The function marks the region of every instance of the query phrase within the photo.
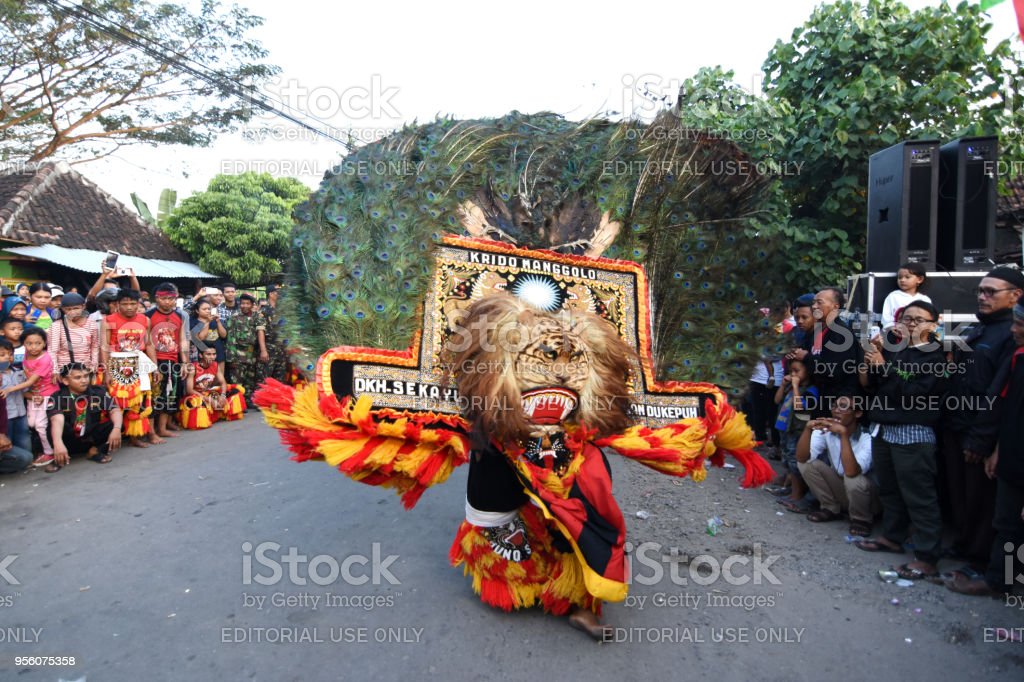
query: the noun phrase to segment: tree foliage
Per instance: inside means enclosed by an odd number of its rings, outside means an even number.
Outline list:
[[[1006,39],[988,52],[985,41],[991,25],[978,7],[965,2],[953,8],[946,3],[913,11],[895,0],[870,0],[865,4],[846,0],[818,7],[804,25],[795,29],[789,42],[777,41],[764,64],[766,98],[783,114],[779,120],[763,122],[785,130],[790,138],[779,160],[802,164],[798,174],[783,175],[781,181],[792,212],[785,234],[800,246],[789,260],[791,280],[812,284],[807,276],[829,267],[838,274],[857,271],[864,254],[868,160],[871,154],[903,140],[933,138],[944,141],[965,135],[1000,135],[1003,159],[1022,160],[1020,134],[1024,118],[1019,111],[1022,63]]]
[[[89,0],[79,3],[26,0],[0,0],[0,159],[38,161],[59,153],[82,161],[108,155],[123,145],[137,143],[166,143],[207,146],[217,133],[231,130],[252,116],[251,107],[232,93],[239,88],[255,88],[279,69],[263,61],[268,53],[250,35],[264,20],[235,5],[224,11],[216,0],[203,0],[196,14],[177,4],[154,4],[144,0]],[[125,39],[142,41],[164,54],[181,54],[193,65],[219,73],[219,85],[213,85],[127,43]],[[119,38],[99,30],[80,18],[56,8],[78,3],[85,17],[96,15],[121,27]]]
[[[165,227],[176,204],[177,198],[177,192],[169,188],[164,188],[159,195],[158,212],[155,217],[147,204],[137,193],[132,192],[130,196],[134,206],[144,220],[149,224],[155,227]]]
[[[309,189],[298,180],[291,178],[275,178],[266,173],[247,172],[239,175],[219,175],[212,179],[206,191],[197,193],[186,199],[174,209],[164,229],[173,243],[188,253],[203,270],[229,278],[240,286],[250,286],[263,283],[280,273],[282,261],[288,256],[293,207],[308,197]]]

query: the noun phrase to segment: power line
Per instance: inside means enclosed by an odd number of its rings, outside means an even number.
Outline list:
[[[223,92],[233,95],[271,114],[285,119],[317,135],[341,145],[348,151],[354,150],[354,145],[348,141],[341,139],[302,119],[275,106],[265,96],[250,89],[246,89],[217,72],[187,56],[164,47],[149,38],[111,20],[84,6],[58,2],[54,0],[40,0],[58,12],[76,18],[115,39],[183,72],[187,73],[214,86]],[[330,128],[328,123],[295,109],[284,102],[277,100],[279,105]]]

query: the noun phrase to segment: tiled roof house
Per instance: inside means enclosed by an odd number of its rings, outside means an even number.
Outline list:
[[[145,222],[139,215],[73,169],[65,162],[44,162],[16,166],[0,172],[0,239],[8,256],[47,262],[85,272],[99,273],[104,252],[111,250],[123,255],[117,264],[133,268],[140,277],[178,278],[212,277],[192,264],[188,256],[173,245],[160,229]]]

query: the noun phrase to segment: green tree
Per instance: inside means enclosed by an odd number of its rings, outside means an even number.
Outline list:
[[[264,20],[235,5],[223,11],[216,0],[203,0],[196,13],[172,3],[153,4],[145,0],[86,0],[80,3],[52,0],[0,0],[0,159],[39,161],[58,153],[82,161],[107,156],[128,143],[164,143],[207,146],[218,132],[230,131],[251,118],[253,109],[235,93],[255,88],[280,69],[263,61],[268,53],[250,35]],[[193,65],[219,74],[216,86],[171,63],[177,53]],[[117,26],[115,35],[98,29],[91,21]],[[139,49],[139,44],[161,56]]]
[[[772,99],[753,93],[734,82],[734,73],[718,67],[705,67],[682,83],[675,113],[686,126],[693,129],[711,131],[713,135],[731,140],[754,161],[754,170],[772,177],[758,210],[746,216],[746,239],[759,241],[769,250],[775,266],[759,281],[759,295],[762,301],[771,302],[797,289],[832,282],[842,276],[835,264],[849,259],[855,252],[843,230],[828,226],[819,229],[791,218],[788,193],[784,191],[782,178],[800,176],[803,160],[789,158],[788,151],[798,132],[786,124],[794,119],[792,105],[786,99]]]
[[[149,224],[155,227],[162,227],[166,225],[176,204],[177,194],[175,190],[168,188],[164,188],[161,192],[159,197],[158,212],[156,216],[153,215],[147,203],[136,193],[132,192],[130,196],[133,203],[142,218]]]
[[[229,278],[241,286],[251,286],[264,282],[281,272],[281,264],[289,252],[289,237],[292,226],[292,208],[308,197],[311,191],[295,178],[275,178],[266,173],[247,172],[239,175],[219,175],[212,179],[206,191],[197,193],[181,202],[174,210],[164,228],[173,243],[188,253],[203,270]]]
[[[805,284],[817,283],[806,276],[824,268],[840,273],[857,271],[864,254],[868,160],[871,154],[902,140],[932,138],[946,140],[965,135],[1001,134],[1003,159],[1022,160],[1020,133],[1024,119],[1020,112],[1020,79],[1023,64],[1006,39],[989,52],[985,43],[991,25],[978,7],[965,2],[952,9],[947,3],[914,11],[894,0],[870,0],[865,4],[846,0],[818,7],[804,25],[795,29],[789,42],[777,41],[764,64],[766,98],[785,112],[777,126],[793,133],[779,160],[801,165],[799,174],[782,176],[782,183],[792,211],[787,233],[798,247],[790,261],[789,279]]]

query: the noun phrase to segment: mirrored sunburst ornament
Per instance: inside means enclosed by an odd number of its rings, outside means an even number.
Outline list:
[[[512,293],[530,305],[541,310],[552,312],[557,310],[561,307],[564,294],[554,280],[548,277],[529,275],[518,280],[513,284]]]

